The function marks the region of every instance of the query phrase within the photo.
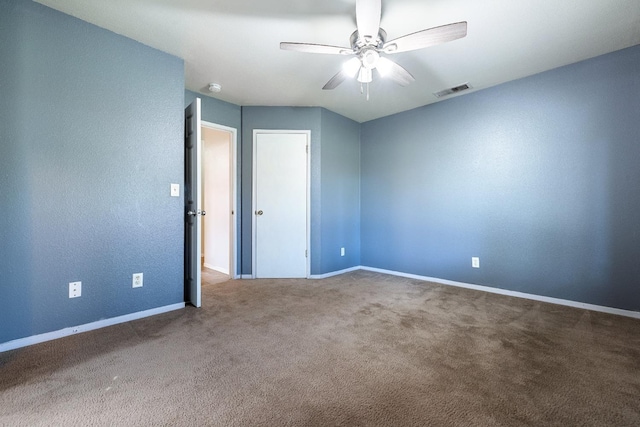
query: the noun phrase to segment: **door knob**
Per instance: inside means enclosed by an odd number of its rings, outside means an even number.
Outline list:
[[[259,216],[263,215],[263,211],[261,210],[259,210],[254,213]]]

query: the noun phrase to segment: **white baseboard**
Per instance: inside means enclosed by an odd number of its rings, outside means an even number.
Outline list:
[[[345,269],[331,272],[319,275],[309,275],[308,278],[314,280],[327,278],[350,272],[355,271],[362,269],[362,266],[356,266]],[[256,279],[252,274],[244,274],[239,276],[241,280],[242,279]]]
[[[621,309],[591,304],[556,298],[543,296],[491,287],[471,284],[449,280],[411,274],[394,271],[375,268],[371,267],[361,266],[360,269],[365,270],[403,277],[432,282],[445,285],[465,288],[503,295],[560,305],[589,310],[640,319],[640,312]]]
[[[310,274],[309,279],[322,279],[331,277],[362,269],[362,267],[360,266],[354,266],[356,267],[352,267],[345,269],[341,270],[327,273],[318,275],[311,275]]]
[[[185,308],[185,303],[179,303],[170,305],[147,310],[89,323],[42,334],[32,336],[9,341],[4,343],[0,343],[0,353],[56,339],[76,334],[106,327],[135,320],[180,309]]]
[[[203,263],[203,266],[206,268],[214,270],[223,274],[229,275],[229,270],[222,267],[218,267],[211,264],[205,263]]]

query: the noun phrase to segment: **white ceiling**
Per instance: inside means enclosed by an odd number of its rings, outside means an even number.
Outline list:
[[[376,80],[370,86],[370,101],[360,95],[359,84],[350,80],[332,91],[322,91],[322,86],[339,70],[346,57],[335,55],[319,55],[279,50],[279,42],[284,41],[349,46],[349,37],[355,29],[355,0],[36,0],[40,3],[184,59],[186,88],[206,95],[209,82],[220,83],[224,89],[213,97],[244,106],[321,106],[357,121],[362,122],[436,102],[435,92],[467,82],[477,90],[631,46],[640,44],[640,0],[384,0],[381,25],[391,39],[423,29],[460,21],[468,21],[468,34],[466,38],[418,51],[395,54],[391,58],[413,73],[417,81],[405,88],[388,81]]]

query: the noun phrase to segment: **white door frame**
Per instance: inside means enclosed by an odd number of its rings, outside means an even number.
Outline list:
[[[311,254],[310,243],[311,237],[310,228],[311,220],[310,222],[311,178],[311,130],[284,130],[262,129],[253,129],[253,144],[252,169],[252,207],[251,211],[252,221],[252,269],[251,278],[256,279],[256,261],[257,263],[256,250],[257,244],[256,233],[257,219],[255,213],[257,202],[257,176],[256,172],[257,166],[257,138],[258,134],[302,134],[306,136],[307,142],[307,163],[306,168],[307,172],[306,181],[307,179],[306,200],[306,255],[306,278],[310,277]]]
[[[231,198],[231,219],[232,225],[231,223],[230,255],[230,277],[236,280],[239,276],[237,272],[237,246],[237,223],[239,217],[237,207],[237,129],[214,123],[201,120],[201,127],[205,127],[210,129],[229,132],[231,133],[231,154],[230,158],[231,166]]]

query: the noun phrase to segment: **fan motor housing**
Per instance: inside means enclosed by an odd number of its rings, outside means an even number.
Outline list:
[[[379,30],[378,36],[374,42],[366,43],[364,40],[360,39],[358,31],[354,31],[350,37],[350,43],[353,50],[359,53],[359,51],[368,46],[375,48],[381,48],[384,44],[386,40],[387,36],[386,31],[381,28]]]

